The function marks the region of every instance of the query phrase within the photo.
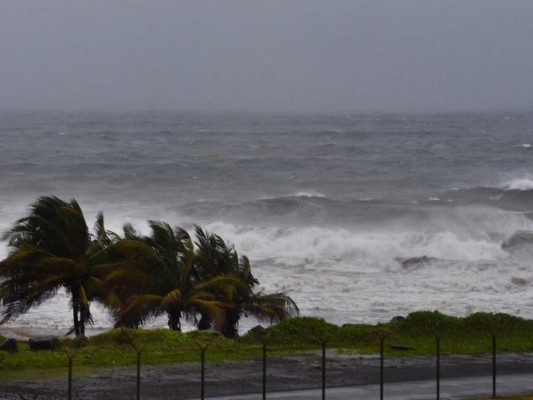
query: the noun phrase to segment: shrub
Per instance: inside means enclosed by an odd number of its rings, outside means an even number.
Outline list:
[[[397,328],[399,332],[415,335],[432,335],[436,334],[441,335],[447,333],[453,333],[462,329],[462,322],[461,318],[445,315],[437,311],[421,311],[411,313],[402,321],[397,323]]]
[[[308,317],[296,317],[284,320],[277,324],[266,329],[264,333],[269,343],[276,344],[315,344],[323,340],[336,336],[340,328],[333,324],[328,323],[324,320],[320,318]],[[254,334],[248,333],[245,337],[249,339]]]

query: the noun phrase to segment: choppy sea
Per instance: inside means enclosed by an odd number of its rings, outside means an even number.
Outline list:
[[[533,113],[503,112],[487,113],[287,115],[149,112],[123,113],[0,112],[0,231],[4,231],[27,212],[30,204],[42,195],[55,195],[65,199],[77,198],[91,227],[97,212],[103,210],[108,227],[119,232],[123,223],[130,222],[144,232],[147,219],[160,219],[190,230],[195,223],[223,237],[251,259],[253,271],[266,291],[286,291],[298,304],[303,315],[317,316],[338,324],[349,322],[379,322],[417,310],[435,310],[459,316],[479,311],[506,312],[533,319],[533,235],[527,236],[533,228]],[[62,292],[52,300],[1,327],[0,331],[29,336],[38,332],[66,332],[71,326],[68,297]],[[104,310],[93,304],[95,331],[111,327],[111,320]],[[165,326],[165,319],[157,319],[149,326]],[[7,255],[5,243],[0,244],[0,257]],[[243,321],[243,331],[256,322]]]

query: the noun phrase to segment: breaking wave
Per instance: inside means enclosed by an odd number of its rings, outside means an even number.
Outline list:
[[[39,195],[51,194],[68,199],[75,197],[82,206],[91,227],[97,211],[103,210],[110,230],[120,231],[123,223],[129,222],[145,233],[147,219],[160,219],[189,230],[196,224],[222,236],[252,260],[254,272],[266,290],[285,290],[294,298],[305,315],[321,316],[332,322],[368,321],[374,322],[419,309],[436,309],[456,315],[481,310],[533,316],[530,292],[532,243],[525,233],[533,231],[533,178],[528,147],[533,114],[527,112],[508,119],[496,114],[315,116],[281,117],[236,116],[175,113],[68,116],[30,113],[13,117],[0,114],[3,124],[0,160],[2,179],[0,231],[5,231]],[[25,316],[28,326],[69,323],[55,302]],[[102,315],[94,315],[99,327],[108,326]],[[0,258],[7,251],[1,243]]]
[[[504,190],[508,190],[529,191],[533,191],[533,180],[529,179],[516,179],[518,180],[513,180],[505,183],[501,186]]]
[[[508,210],[521,211],[531,211],[531,205],[533,202],[533,180],[525,179],[517,179],[505,183],[497,187],[481,186],[470,188],[455,189],[444,193],[441,197],[458,205],[474,205],[479,204],[484,205],[488,205]]]

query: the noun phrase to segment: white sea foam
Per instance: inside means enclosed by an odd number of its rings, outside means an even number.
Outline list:
[[[304,191],[290,192],[285,195],[275,195],[261,196],[257,199],[262,200],[272,200],[281,198],[286,197],[309,197],[326,198],[327,196],[323,193],[318,191],[310,190],[306,190]]]
[[[447,226],[448,230],[433,232],[400,230],[392,225],[388,231],[376,231],[370,232],[336,228],[314,227],[274,228],[238,226],[222,222],[208,224],[207,228],[235,243],[237,249],[251,258],[255,273],[267,290],[284,290],[294,297],[306,315],[328,315],[329,320],[340,323],[350,320],[373,322],[377,319],[384,320],[402,312],[423,309],[437,309],[457,315],[479,310],[519,312],[523,314],[531,310],[525,298],[515,297],[514,292],[524,293],[527,287],[510,283],[519,261],[513,260],[500,247],[501,240],[517,230],[533,227],[533,222],[520,214],[486,209],[463,209],[454,211],[455,220],[444,222],[437,217],[431,222],[437,226]],[[412,269],[405,270],[395,259],[421,256],[433,257],[437,261]],[[523,279],[533,279],[530,271]],[[329,293],[318,297],[316,293]],[[380,306],[374,306],[378,298]]]
[[[502,187],[506,190],[515,190],[524,191],[533,190],[533,179],[523,178],[522,179],[518,179],[507,182],[502,185]]]
[[[130,222],[143,233],[148,233],[147,219],[160,219],[191,231],[194,222],[234,243],[238,252],[250,256],[254,273],[266,291],[285,290],[296,300],[304,315],[322,316],[333,322],[376,322],[424,308],[459,315],[476,311],[510,312],[533,318],[533,306],[530,293],[533,277],[527,245],[524,254],[504,253],[499,244],[519,230],[533,230],[533,222],[524,215],[531,212],[526,196],[508,196],[489,191],[494,209],[470,202],[485,194],[486,177],[501,176],[507,171],[519,171],[498,188],[502,190],[533,190],[531,171],[524,170],[524,151],[531,149],[527,130],[531,123],[531,114],[509,122],[505,130],[514,134],[502,135],[500,122],[486,125],[486,119],[456,115],[438,117],[359,116],[339,121],[339,117],[324,119],[264,119],[265,124],[255,125],[256,120],[228,118],[192,117],[190,125],[180,116],[159,116],[153,126],[142,117],[118,118],[96,116],[102,130],[114,140],[102,143],[100,135],[87,135],[87,124],[70,123],[67,136],[56,135],[66,128],[43,115],[41,131],[22,118],[16,123],[28,141],[11,140],[17,132],[3,131],[5,145],[0,148],[4,189],[1,194],[0,230],[4,230],[26,213],[28,205],[40,195],[51,194],[68,199],[75,197],[83,208],[90,227],[98,210],[104,210],[107,228],[120,232],[124,222]],[[10,328],[67,330],[71,325],[68,295],[60,295],[9,324]],[[112,326],[106,313],[94,304],[92,308],[98,329]],[[459,207],[463,194],[456,188],[452,203],[442,194],[454,186],[473,188],[464,192],[467,207]],[[404,268],[396,258],[431,257],[431,261]],[[329,128],[348,133],[331,140],[330,135],[308,135],[326,129],[316,127],[323,122]],[[521,212],[505,212],[495,207],[513,207],[518,203]],[[327,155],[316,169],[316,159],[326,148]],[[149,326],[166,326],[164,318],[151,322]],[[198,127],[212,133],[203,138],[198,137]],[[71,153],[73,142],[64,138],[76,139],[76,154]],[[420,149],[433,149],[431,158]],[[492,147],[494,137],[504,144]],[[454,131],[442,135],[444,125]],[[329,201],[315,199],[333,194]],[[238,159],[223,154],[240,154]],[[180,205],[188,214],[180,215]],[[0,256],[7,254],[2,246]]]
[[[518,230],[533,230],[533,222],[521,214],[492,209],[474,208],[460,208],[447,211],[426,219],[423,227],[407,220],[368,230],[356,227],[348,228],[317,226],[274,227],[239,225],[222,221],[203,222],[203,227],[233,243],[239,252],[250,257],[255,274],[266,291],[285,291],[295,299],[304,315],[322,316],[335,323],[384,321],[395,315],[422,309],[435,309],[458,315],[478,310],[491,311],[505,311],[527,315],[531,308],[524,293],[529,285],[515,285],[512,281],[521,265],[519,261],[510,259],[500,246],[502,240]],[[30,332],[37,327],[41,331],[55,330],[59,333],[65,333],[71,326],[68,295],[60,293],[57,297],[6,325],[5,329]],[[106,206],[106,222],[110,229],[119,231],[123,222],[130,221],[143,233],[148,233],[146,220],[159,218],[172,223],[182,220],[182,216],[160,209],[131,204],[124,207]],[[112,327],[111,317],[95,303],[92,308],[97,330]],[[430,256],[436,261],[413,268],[403,268],[396,259]],[[520,277],[523,282],[533,282],[533,275],[530,269],[521,270]],[[99,206],[89,203],[86,216],[91,222]],[[150,322],[149,327],[166,327],[166,320],[162,317]],[[250,328],[256,322],[244,321],[240,328]]]
[[[312,191],[304,191],[298,192],[293,196],[297,197],[314,197],[325,198],[326,196],[326,195],[318,191],[314,191],[310,190]]]
[[[262,263],[266,260],[275,264],[291,267],[319,268],[325,264],[331,270],[361,272],[365,270],[370,271],[381,271],[394,264],[396,259],[423,256],[460,261],[495,260],[506,257],[506,253],[502,250],[498,241],[489,241],[489,234],[479,238],[464,238],[453,232],[426,233],[422,232],[361,232],[338,228],[306,227],[281,229],[277,228],[245,228],[220,222],[207,225],[208,229],[217,233],[234,243],[241,252]]]

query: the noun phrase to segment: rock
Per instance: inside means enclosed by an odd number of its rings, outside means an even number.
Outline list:
[[[501,245],[502,250],[511,251],[517,248],[524,247],[528,247],[533,245],[533,231],[518,231],[505,240]]]
[[[18,352],[18,348],[16,340],[12,338],[9,338],[6,340],[1,344],[0,345],[0,350],[4,351],[13,352]]]
[[[433,262],[437,260],[436,258],[432,257],[425,256],[422,256],[418,257],[414,257],[402,259],[403,258],[396,258],[396,261],[400,263],[403,268],[410,268]]]
[[[54,336],[41,336],[43,337],[38,337],[30,339],[28,341],[29,346],[31,350],[52,350],[59,347],[59,339]]]
[[[524,278],[518,277],[512,277],[510,281],[511,281],[512,284],[519,286],[525,286],[528,284],[528,280]]]
[[[263,326],[259,325],[256,326],[249,330],[249,333],[253,334],[256,338],[262,341],[266,339],[266,330]]]
[[[249,332],[250,332],[255,335],[262,335],[264,333],[265,329],[264,327],[260,325],[256,325],[256,326],[250,329]]]
[[[406,345],[399,344],[395,344],[391,345],[391,347],[392,350],[406,351],[413,350],[414,348],[410,346]]]

